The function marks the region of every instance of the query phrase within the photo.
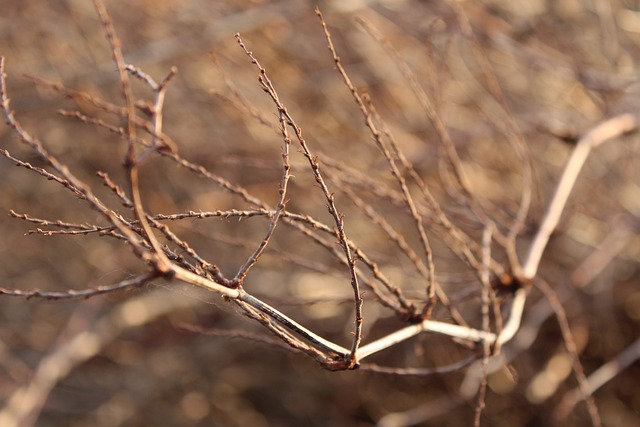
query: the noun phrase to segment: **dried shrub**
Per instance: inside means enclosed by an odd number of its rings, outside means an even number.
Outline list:
[[[549,16],[576,18],[552,28],[533,18],[510,21],[517,14],[501,4],[497,10],[453,2],[415,8],[437,12],[426,27],[420,27],[409,5],[394,17],[407,26],[394,26],[374,7],[355,20],[334,13],[340,32],[316,9],[315,37],[305,38],[277,20],[277,4],[222,12],[263,29],[247,37],[236,33],[237,54],[221,49],[204,68],[149,70],[126,51],[145,30],[120,10],[112,17],[100,1],[95,2],[98,17],[115,70],[93,71],[69,84],[38,77],[26,79],[43,94],[44,103],[61,102],[60,117],[32,123],[11,105],[11,54],[0,61],[0,95],[7,124],[3,146],[4,163],[18,166],[5,185],[10,216],[27,224],[32,238],[49,240],[52,253],[33,246],[4,261],[18,286],[0,288],[5,296],[28,297],[11,303],[6,319],[21,319],[20,309],[37,311],[26,327],[34,330],[56,312],[47,330],[16,338],[16,325],[4,331],[13,349],[5,365],[17,384],[2,391],[8,402],[0,414],[2,425],[32,425],[38,420],[68,423],[69,399],[51,404],[51,391],[82,363],[95,363],[90,383],[97,392],[85,403],[100,415],[84,419],[94,424],[134,423],[206,423],[209,416],[230,425],[293,422],[295,410],[269,411],[269,389],[304,387],[306,399],[284,390],[280,398],[304,401],[315,424],[349,422],[349,410],[385,425],[412,425],[467,407],[448,421],[494,425],[503,408],[491,392],[510,396],[506,405],[528,403],[527,409],[512,410],[508,423],[576,421],[600,425],[614,416],[608,406],[603,414],[595,391],[638,358],[637,341],[597,351],[589,347],[601,331],[598,318],[585,316],[594,305],[593,284],[637,297],[625,284],[637,268],[636,215],[630,202],[636,192],[631,137],[638,125],[631,94],[619,99],[632,80],[601,65],[606,58],[576,42],[565,46],[551,34],[578,32],[580,16],[557,8]],[[305,365],[305,378],[286,381],[291,369],[279,367],[277,348],[308,357],[328,371],[364,371],[359,379],[317,380]],[[166,390],[184,375],[190,378],[173,393],[135,393],[134,369],[119,382],[101,378],[100,358],[155,366],[158,373],[146,376],[137,390]],[[627,60],[632,50],[613,18],[628,16],[603,7],[595,15],[611,60]],[[377,398],[339,392],[338,381],[375,381]],[[220,377],[240,400],[224,409],[218,402]],[[144,415],[146,406],[179,401],[180,410],[164,409],[158,417]],[[156,41],[167,56],[175,56],[183,37]],[[198,90],[198,78],[221,83],[206,96]],[[338,412],[330,420],[321,395],[330,393]],[[594,148],[603,154],[587,173],[580,175]],[[202,375],[211,381],[195,382],[201,360],[215,359]],[[224,337],[242,339],[231,351],[219,347]],[[613,326],[619,309],[613,303],[605,308]],[[30,379],[22,359],[38,359]],[[614,174],[602,170],[615,159],[623,159]],[[574,188],[583,204],[566,206]],[[120,23],[129,30],[124,44],[116,30]],[[257,73],[261,99],[247,72]],[[56,300],[45,306],[31,306],[33,299]],[[288,11],[314,20],[312,10]],[[399,404],[406,392],[417,394],[408,404]],[[614,264],[621,271],[596,278]],[[174,343],[169,352],[155,347],[166,341]],[[386,400],[387,379],[397,384]],[[249,401],[256,407],[243,413],[241,402]],[[247,357],[245,349],[260,349],[259,356]],[[216,366],[232,366],[233,373],[220,373]],[[189,355],[180,352],[182,339],[188,342]],[[621,330],[614,339],[624,342],[629,337]],[[535,409],[549,404],[548,417]],[[133,408],[121,403],[133,395]],[[584,400],[584,415],[574,408]],[[43,272],[44,262],[56,267]],[[259,372],[263,382],[247,373]],[[513,362],[515,377],[506,370]]]

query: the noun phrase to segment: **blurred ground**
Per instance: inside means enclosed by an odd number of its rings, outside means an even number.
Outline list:
[[[209,426],[342,426],[373,425],[386,414],[416,408],[457,394],[465,371],[421,378],[392,376],[362,372],[326,372],[305,357],[259,343],[184,331],[183,324],[226,330],[234,328],[267,334],[217,297],[163,282],[141,289],[77,302],[0,297],[0,402],[5,401],[63,336],[103,315],[125,300],[156,291],[194,304],[120,335],[93,359],[80,366],[53,390],[36,425],[43,426]],[[179,69],[167,95],[164,129],[177,143],[181,154],[274,205],[280,177],[280,140],[274,132],[210,91],[227,92],[222,71],[211,61],[210,51],[248,100],[275,123],[275,109],[258,85],[255,69],[232,37],[238,32],[267,72],[321,162],[332,157],[391,186],[392,180],[335,68],[311,2],[165,0],[130,3],[107,1],[127,60],[159,80],[175,65]],[[522,185],[521,168],[504,132],[506,117],[489,93],[469,43],[460,33],[451,4],[405,0],[361,1],[319,1],[345,67],[358,87],[365,87],[409,158],[453,218],[472,235],[480,236],[465,210],[455,205],[440,177],[435,133],[406,80],[379,44],[363,31],[356,18],[363,18],[383,34],[403,56],[442,111],[476,192],[484,204],[507,216],[515,213]],[[524,252],[572,146],[557,136],[579,135],[613,113],[636,110],[640,25],[638,3],[618,1],[508,2],[461,2],[496,73],[513,116],[525,135],[535,170],[534,200],[522,246]],[[560,226],[545,255],[540,274],[553,288],[572,295],[564,304],[587,376],[638,339],[640,312],[638,217],[640,213],[637,136],[602,146],[585,167]],[[9,94],[19,121],[106,199],[111,197],[94,174],[98,169],[125,183],[121,162],[126,148],[115,136],[56,114],[59,107],[98,115],[102,112],[37,86],[22,75],[29,74],[120,103],[119,85],[102,28],[91,2],[72,0],[45,2],[5,2],[0,13],[0,54],[6,58]],[[0,163],[0,287],[51,290],[78,289],[114,283],[144,268],[121,243],[93,236],[23,236],[32,226],[8,215],[10,210],[52,220],[95,222],[100,219],[61,187],[2,159]],[[349,281],[325,250],[282,225],[274,237],[272,248],[247,278],[246,288],[344,346],[352,329]],[[561,376],[557,387],[535,388],[541,372],[565,372],[551,363],[566,354],[554,316],[543,322],[530,348],[490,379],[483,426],[551,425],[550,414],[576,382],[572,375]],[[163,159],[151,159],[143,169],[143,194],[149,211],[167,213],[248,207],[224,191]],[[263,236],[266,220],[209,219],[171,224],[195,248],[231,276]],[[420,300],[425,285],[365,216],[334,186],[349,235],[378,260],[386,274],[413,297]],[[635,363],[594,394],[605,426],[640,425],[639,367]],[[388,366],[442,366],[464,358],[469,353],[442,337],[424,336],[373,357],[371,361]],[[288,209],[328,221],[325,202],[296,149]],[[478,283],[437,237],[433,237],[436,270],[449,295],[461,294]],[[365,294],[365,342],[403,326]],[[474,400],[419,425],[455,426],[472,424]],[[1,145],[20,158],[38,164],[6,125],[0,128]],[[409,218],[383,205],[377,208],[419,248]],[[589,268],[611,253],[613,258],[598,275],[571,287],[585,271],[577,269],[595,252]],[[589,423],[583,403],[561,424],[580,427]],[[478,325],[477,298],[460,302],[470,322]],[[329,268],[324,275],[289,260],[283,253]],[[622,246],[597,257],[604,241]],[[148,99],[152,94],[136,82],[136,95]],[[531,307],[542,298],[534,289]]]

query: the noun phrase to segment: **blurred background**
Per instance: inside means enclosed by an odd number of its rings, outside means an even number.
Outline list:
[[[348,187],[373,206],[419,252],[420,244],[408,213],[378,196],[395,184],[331,58],[315,8],[321,8],[343,64],[357,88],[365,89],[402,149],[453,221],[478,241],[483,229],[450,192],[439,155],[437,135],[397,62],[363,27],[363,20],[386,38],[411,68],[447,124],[475,195],[501,225],[515,214],[523,187],[522,166],[509,140],[507,121],[514,119],[527,142],[534,173],[533,202],[519,246],[522,259],[576,138],[604,119],[621,112],[637,110],[640,15],[636,1],[506,1],[460,2],[499,82],[510,110],[506,114],[489,91],[471,42],[461,33],[453,2],[405,0],[307,2],[162,0],[133,2],[106,1],[127,60],[160,81],[174,65],[179,70],[169,87],[164,114],[164,130],[176,143],[181,156],[240,186],[272,206],[277,202],[281,170],[281,137],[238,103],[228,80],[260,115],[276,126],[277,111],[257,82],[257,70],[234,40],[236,32],[259,60],[325,170],[349,237],[377,262],[384,273],[417,305],[424,301],[425,281],[344,191]],[[303,355],[232,335],[238,329],[269,338],[269,333],[216,295],[161,281],[141,288],[83,300],[0,297],[0,403],[29,381],[40,361],[76,332],[87,329],[131,299],[170,307],[137,327],[123,328],[90,360],[74,368],[49,394],[36,426],[266,426],[471,425],[476,401],[458,400],[466,370],[422,377],[380,374],[366,371],[328,372]],[[587,376],[637,342],[640,314],[638,138],[633,135],[602,146],[589,159],[541,264],[540,275],[560,294]],[[119,81],[94,4],[80,0],[45,2],[5,2],[0,13],[0,55],[4,56],[11,104],[23,126],[113,207],[125,212],[95,173],[103,170],[124,187],[127,179],[122,165],[126,146],[116,135],[58,114],[58,109],[74,110],[122,127],[123,122],[90,104],[34,83],[29,75],[121,104]],[[25,234],[39,227],[9,216],[10,211],[55,221],[101,224],[102,218],[62,187],[2,158],[0,164],[0,287],[12,289],[68,290],[113,284],[145,269],[124,244],[109,237]],[[353,308],[347,271],[325,249],[292,228],[280,224],[266,253],[244,281],[247,290],[324,336],[348,348],[353,328]],[[566,394],[577,386],[557,321],[539,291],[533,288],[524,321],[528,327],[508,366],[490,375],[483,426],[554,425],[552,415]],[[251,208],[245,201],[157,155],[142,167],[142,194],[148,211],[165,214]],[[264,236],[268,222],[263,218],[214,218],[167,223],[196,250],[231,277]],[[439,234],[431,234],[438,280],[472,325],[480,327],[479,284],[476,274],[457,259]],[[425,334],[373,356],[371,362],[390,367],[436,367],[458,362],[472,353],[444,337]],[[593,394],[605,426],[640,425],[639,365],[633,364]],[[295,143],[292,147],[293,175],[286,208],[331,224],[324,198]],[[406,326],[365,291],[365,343]],[[0,127],[0,145],[22,160],[44,167],[5,124]],[[569,427],[590,423],[583,402],[561,423]],[[137,99],[152,100],[152,92],[137,80],[133,85]],[[448,322],[447,312],[439,307],[433,317]],[[385,416],[396,413],[408,416],[395,421]],[[506,256],[496,249],[495,259],[504,263]],[[213,334],[191,331],[196,326]]]

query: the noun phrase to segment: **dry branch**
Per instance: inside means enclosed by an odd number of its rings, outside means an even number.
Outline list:
[[[358,22],[395,64],[431,129],[455,182],[452,188],[445,175],[436,179],[420,171],[389,124],[375,94],[356,87],[348,64],[339,57],[333,36],[320,10],[316,9],[323,35],[340,80],[351,96],[351,108],[362,121],[357,131],[366,134],[385,173],[382,178],[329,154],[321,144],[314,145],[287,105],[265,68],[237,33],[237,45],[257,69],[259,86],[267,95],[276,120],[250,103],[212,54],[228,92],[211,91],[245,118],[273,130],[281,147],[275,203],[233,179],[229,179],[178,151],[179,144],[166,133],[164,110],[170,83],[180,79],[174,66],[159,81],[139,66],[126,62],[112,19],[101,0],[94,2],[116,68],[122,106],[90,93],[67,88],[64,84],[30,78],[36,85],[93,107],[93,113],[77,107],[58,111],[76,125],[106,130],[126,147],[123,184],[115,173],[98,170],[96,181],[108,198],[81,178],[17,120],[8,96],[4,56],[0,58],[0,106],[11,132],[30,153],[18,155],[3,148],[0,154],[22,171],[51,182],[100,215],[98,220],[57,219],[11,210],[9,215],[29,225],[26,234],[55,238],[59,236],[100,236],[128,247],[146,271],[109,285],[79,290],[0,289],[0,295],[48,299],[87,298],[148,285],[155,280],[167,280],[170,288],[181,282],[223,298],[254,323],[268,330],[270,337],[238,329],[187,327],[191,332],[248,339],[302,354],[329,370],[361,370],[395,376],[423,376],[468,370],[459,395],[442,398],[442,409],[427,405],[382,418],[379,425],[418,422],[475,399],[474,426],[489,418],[489,376],[531,345],[544,320],[554,311],[579,387],[567,393],[555,412],[558,419],[566,417],[580,399],[585,401],[593,426],[602,425],[593,392],[639,357],[637,341],[591,375],[584,370],[563,304],[568,295],[546,284],[539,270],[552,233],[556,232],[581,169],[594,148],[638,129],[637,115],[626,113],[606,119],[579,138],[571,152],[545,214],[528,245],[524,236],[535,185],[529,144],[483,44],[485,35],[473,26],[464,3],[454,0],[451,18],[469,44],[491,102],[498,105],[498,115],[485,118],[509,140],[522,181],[520,198],[512,203],[483,200],[470,181],[464,151],[458,150],[439,95],[430,92],[392,43],[365,18]],[[151,293],[126,301],[80,331],[71,331],[40,361],[30,382],[14,391],[0,412],[0,425],[34,425],[51,389],[77,366],[96,355],[121,333],[191,304]],[[239,207],[152,213],[143,202],[146,189],[139,175],[156,157],[220,190]],[[223,271],[228,267],[224,253],[212,251],[213,257],[178,231],[190,221],[214,220],[259,221],[263,231],[256,239],[219,234],[213,239],[245,252],[228,277]],[[371,357],[425,333],[440,335],[465,354],[433,367],[388,366],[368,362]],[[573,274],[571,292],[581,288],[611,263],[631,239],[632,225],[617,227]],[[349,301],[349,320],[345,334],[324,335],[321,323],[304,317],[312,303],[325,302],[345,305]],[[309,175],[329,216],[293,208],[298,176]],[[315,294],[303,301],[287,294],[300,271],[317,273]],[[274,283],[260,271],[272,260],[291,273],[291,283]],[[355,231],[363,217],[372,234],[381,232],[385,247],[370,247]],[[341,283],[350,280],[349,298],[322,294],[336,277]],[[465,273],[459,290],[446,281],[448,265]],[[533,288],[542,292],[548,307],[526,305]],[[147,101],[133,91],[132,78],[139,80],[152,99]],[[311,245],[320,248],[321,256],[305,258]],[[372,332],[380,319],[388,325],[385,333]],[[520,263],[516,246],[527,246],[526,258]],[[427,79],[440,79],[433,69]],[[239,156],[240,168],[250,164]],[[279,247],[281,238],[293,239]],[[37,162],[24,160],[35,154]]]

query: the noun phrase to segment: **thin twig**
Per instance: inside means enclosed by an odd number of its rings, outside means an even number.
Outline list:
[[[317,157],[312,154],[302,134],[301,128],[297,126],[293,118],[284,106],[277,98],[271,97],[285,121],[286,125],[290,126],[293,130],[304,155],[308,161],[317,184],[319,185],[326,200],[329,213],[333,217],[339,241],[346,258],[351,276],[351,284],[354,294],[355,320],[355,327],[352,347],[348,357],[348,364],[354,367],[356,363],[356,353],[362,338],[362,308],[363,300],[360,292],[354,257],[351,252],[345,231],[343,215],[337,209],[334,195],[328,188],[321,172]],[[252,62],[258,66],[260,70],[259,80],[264,82],[268,78],[264,69],[260,67],[258,62],[242,41],[239,34],[236,34],[236,38],[240,46],[245,52]]]
[[[290,171],[289,154],[291,143],[291,139],[288,129],[288,125],[292,122],[287,117],[288,113],[281,102],[275,89],[265,70],[260,64],[255,57],[248,52],[241,41],[239,35],[236,35],[239,43],[259,70],[259,82],[265,92],[268,93],[278,110],[278,118],[280,126],[280,131],[283,138],[282,158],[283,162],[282,164],[283,170],[280,185],[279,196],[275,211],[270,218],[269,226],[265,235],[254,252],[240,268],[233,279],[240,284],[241,284],[248,271],[257,261],[267,246],[270,239],[273,234],[285,208],[286,199],[289,181],[291,177]]]
[[[392,59],[405,78],[433,126],[443,147],[450,166],[453,169],[456,180],[461,189],[463,194],[469,202],[473,211],[484,224],[486,221],[486,216],[480,207],[475,201],[468,178],[465,172],[460,158],[456,149],[448,128],[436,106],[420,84],[416,75],[410,68],[406,62],[398,53],[389,42],[385,39],[370,25],[362,18],[359,22],[363,25],[364,29],[381,45]]]
[[[45,162],[56,170],[59,175],[72,187],[76,189],[88,203],[90,207],[99,212],[125,236],[130,244],[137,257],[144,258],[147,251],[140,237],[133,232],[126,223],[111,210],[106,207],[93,193],[90,187],[86,185],[80,180],[63,164],[50,154],[39,140],[31,136],[21,125],[15,118],[14,114],[10,107],[10,101],[7,94],[6,87],[6,77],[4,63],[4,57],[0,57],[0,93],[1,107],[4,113],[6,120],[10,127],[14,129],[22,142],[26,145]]]
[[[153,272],[149,272],[143,275],[124,280],[115,284],[80,290],[49,291],[35,290],[28,290],[8,289],[0,287],[0,294],[4,295],[13,296],[24,297],[28,299],[35,298],[41,298],[49,300],[53,300],[79,298],[88,298],[117,291],[141,287],[158,276]]]
[[[330,33],[319,8],[316,8],[316,14],[319,18],[328,44],[328,48],[333,58],[334,63],[346,86],[349,90],[356,104],[362,113],[366,126],[370,131],[379,149],[387,161],[393,175],[400,187],[406,204],[411,214],[413,220],[418,231],[429,271],[427,291],[427,302],[423,310],[423,320],[429,317],[436,301],[436,293],[440,296],[444,294],[440,289],[435,280],[435,268],[433,258],[433,252],[421,217],[418,212],[405,180],[397,166],[396,162],[392,157],[382,138],[382,135],[374,122],[372,114],[368,109],[358,91],[352,83],[346,71],[342,65],[332,40]]]

